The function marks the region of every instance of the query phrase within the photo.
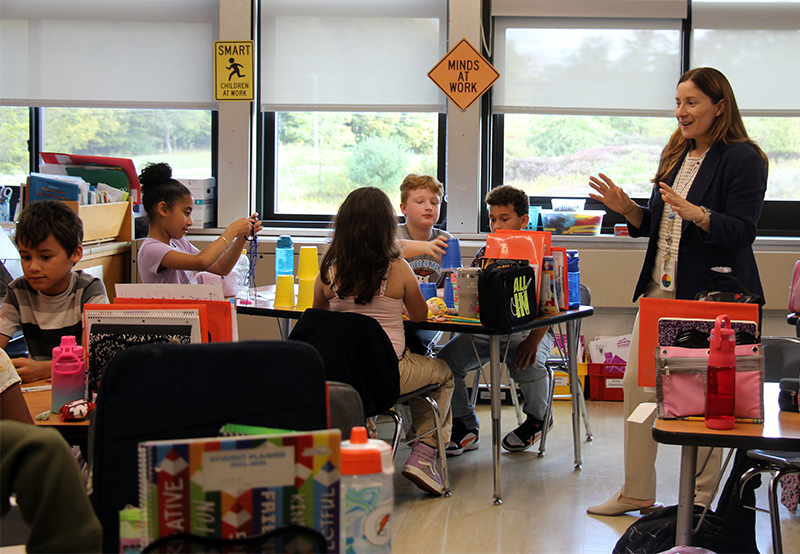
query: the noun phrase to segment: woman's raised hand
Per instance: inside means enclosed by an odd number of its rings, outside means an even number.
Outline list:
[[[597,192],[596,194],[590,192],[588,196],[603,203],[605,206],[614,211],[620,213],[630,209],[632,202],[629,196],[608,177],[600,172],[597,177],[590,176],[589,186]]]

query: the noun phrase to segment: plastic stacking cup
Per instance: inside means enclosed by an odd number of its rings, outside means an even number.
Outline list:
[[[277,307],[287,307],[291,308],[295,306],[294,281],[294,277],[291,275],[279,275],[277,277],[274,306]]]
[[[296,310],[300,311],[312,307],[313,303],[315,278],[299,278],[299,284],[297,302]]]
[[[420,288],[423,296],[426,301],[431,298],[437,296],[437,289],[435,283],[427,282],[420,283]]]
[[[442,272],[447,273],[451,273],[452,271],[462,267],[461,259],[460,246],[458,239],[452,238],[447,241],[447,248],[445,254],[442,256],[441,265]]]
[[[449,308],[455,308],[454,299],[453,288],[451,278],[449,275],[445,280],[444,284],[443,295],[443,299],[448,309]]]
[[[318,255],[317,246],[303,246],[300,250],[298,266],[298,278],[302,280],[308,278],[315,279],[319,271]]]

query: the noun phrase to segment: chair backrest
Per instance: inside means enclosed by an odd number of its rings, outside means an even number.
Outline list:
[[[762,337],[762,341],[764,353],[765,375],[765,381],[770,382],[778,382],[782,378],[796,378],[800,377],[800,338],[790,337]]]
[[[363,406],[360,396],[354,387],[346,383],[334,381],[327,381],[328,390],[330,423],[330,428],[338,428],[342,434],[342,440],[349,440],[352,428],[358,426],[364,426],[366,418],[364,413]]]
[[[400,393],[398,360],[391,342],[376,319],[360,314],[339,312],[317,309],[306,309],[289,336],[290,340],[309,343],[319,351],[324,361],[326,379],[350,384],[359,392],[367,418],[382,413],[394,405]]]
[[[209,437],[218,435],[220,427],[228,422],[297,430],[311,430],[328,428],[326,387],[322,362],[318,353],[308,345],[275,341],[248,341],[250,342],[182,345],[151,345],[132,348],[116,355],[105,370],[90,428],[90,453],[93,491],[91,495],[92,503],[104,529],[103,547],[105,552],[119,552],[119,512],[126,504],[139,505],[138,480],[138,443],[147,440]]]

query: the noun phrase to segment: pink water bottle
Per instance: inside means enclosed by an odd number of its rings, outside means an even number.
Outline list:
[[[52,406],[51,410],[53,414],[59,413],[62,406],[71,401],[85,398],[86,379],[83,361],[84,351],[83,346],[78,346],[74,336],[62,336],[61,345],[53,349],[52,375]]]
[[[716,318],[715,325],[710,337],[710,347],[707,372],[707,384],[705,406],[705,424],[708,428],[721,430],[732,429],[734,425],[735,382],[736,374],[735,343],[735,334],[731,327],[729,316],[721,315]]]

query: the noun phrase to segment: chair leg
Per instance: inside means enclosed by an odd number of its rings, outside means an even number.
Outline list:
[[[478,396],[480,383],[482,372],[482,368],[478,367],[475,372],[472,388],[470,395],[470,403],[473,407],[476,405]]]
[[[392,409],[388,411],[387,410],[386,415],[390,416],[394,421],[395,427],[393,434],[391,443],[392,451],[392,457],[394,463],[396,456],[400,443],[400,435],[402,431],[403,420],[399,413],[395,410]]]
[[[440,411],[437,402],[429,395],[422,396],[428,403],[432,411],[438,444],[437,455],[439,457],[443,482],[443,496],[450,497],[452,494],[450,489],[449,476],[445,451],[446,445],[442,427]]]
[[[514,406],[518,422],[518,426],[524,422],[523,413],[520,406],[518,395],[518,391],[516,383],[511,376],[507,366],[504,362],[501,366],[501,372],[505,372],[508,380],[512,402]]]
[[[586,436],[586,441],[593,441],[593,436],[590,425],[589,417],[587,409],[586,401],[585,401],[583,388],[579,378],[577,383],[579,395],[579,401],[580,411],[583,417],[584,424]]]
[[[542,436],[540,440],[538,456],[542,458],[545,454],[545,447],[548,431],[550,418],[552,417],[552,412],[554,397],[554,386],[555,388],[554,372],[551,367],[545,365],[548,381],[548,401],[543,420]]]
[[[773,548],[773,554],[783,554],[781,529],[780,524],[780,513],[779,508],[780,504],[778,500],[778,485],[781,478],[784,474],[795,472],[791,470],[787,472],[781,470],[774,474],[769,483],[769,507]]]

